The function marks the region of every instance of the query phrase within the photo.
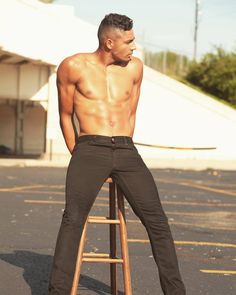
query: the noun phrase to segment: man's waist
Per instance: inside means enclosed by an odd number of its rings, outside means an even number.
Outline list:
[[[115,136],[109,136],[93,134],[89,135],[83,135],[79,136],[77,142],[80,143],[78,142],[90,141],[100,143],[114,143],[133,144],[133,142],[132,137],[128,136],[119,135]]]

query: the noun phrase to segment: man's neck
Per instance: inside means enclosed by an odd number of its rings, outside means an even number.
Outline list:
[[[95,57],[96,55],[97,62],[101,65],[105,67],[107,67],[111,65],[115,64],[115,60],[112,58],[111,54],[100,48],[98,48],[94,53]]]
[[[97,61],[97,63],[106,68],[111,65],[124,66],[128,65],[127,64],[120,61],[116,61],[109,52],[107,52],[101,48],[99,48],[93,53],[96,57]]]

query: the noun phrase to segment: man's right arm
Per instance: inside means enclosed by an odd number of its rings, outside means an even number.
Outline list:
[[[72,121],[73,119],[73,102],[76,80],[74,79],[75,73],[73,67],[73,62],[67,57],[60,65],[57,71],[57,81],[58,97],[59,107],[60,125],[67,147],[71,154],[75,144],[75,134]]]

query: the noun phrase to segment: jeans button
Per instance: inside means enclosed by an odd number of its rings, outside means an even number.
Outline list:
[[[111,139],[112,144],[113,143],[115,143],[115,140],[113,136]]]

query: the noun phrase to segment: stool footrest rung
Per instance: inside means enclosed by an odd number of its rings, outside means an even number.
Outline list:
[[[100,253],[91,252],[87,253],[83,253],[83,257],[104,257],[108,258],[111,256],[107,253]]]
[[[109,224],[120,224],[120,221],[117,219],[111,219],[107,217],[97,216],[89,216],[88,218],[88,222],[91,223]]]
[[[92,257],[91,258],[89,257],[85,257],[81,259],[83,260],[81,261],[86,262],[95,262],[110,263],[123,263],[123,259],[113,258],[98,258],[100,257],[96,258]]]

